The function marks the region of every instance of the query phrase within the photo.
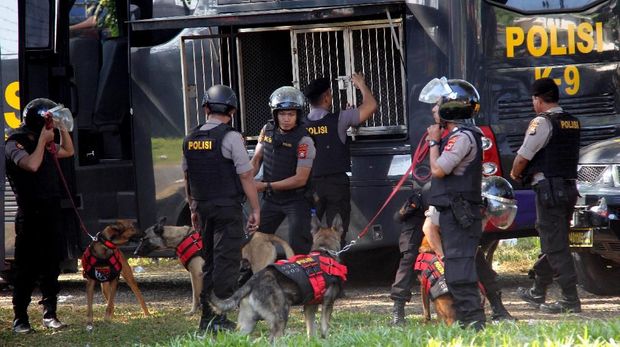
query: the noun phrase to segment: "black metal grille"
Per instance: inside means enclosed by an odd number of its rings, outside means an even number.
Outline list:
[[[580,145],[581,147],[589,145],[595,142],[607,139],[614,137],[616,133],[616,129],[614,125],[610,125],[606,126],[592,127],[587,127],[581,128],[580,137]],[[515,153],[517,152],[523,142],[524,135],[525,129],[523,133],[515,134],[507,134],[506,137],[508,143],[512,151]]]
[[[282,86],[289,86],[293,84],[290,35],[290,31],[276,31],[272,32],[264,32],[244,33],[239,36],[241,61],[243,66],[241,71],[242,85],[240,92],[242,103],[243,130],[246,136],[253,137],[258,136],[262,127],[272,117],[268,102],[271,94],[274,90]]]
[[[612,116],[616,115],[614,103],[614,97],[613,93],[605,92],[599,95],[593,96],[572,97],[560,99],[560,104],[564,110],[578,117],[591,117]],[[500,122],[508,122],[516,120],[522,120],[534,118],[531,99],[522,99],[520,100],[500,100],[498,103],[498,113]]]
[[[600,177],[607,166],[581,165],[578,171],[578,180],[582,182],[586,182],[591,183],[596,182]]]

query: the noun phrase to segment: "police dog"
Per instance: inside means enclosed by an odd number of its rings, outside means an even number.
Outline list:
[[[456,313],[453,307],[453,299],[451,294],[447,293],[437,297],[433,300],[430,299],[430,292],[425,285],[426,280],[423,273],[418,273],[418,280],[420,283],[420,288],[423,311],[423,316],[426,322],[431,320],[430,302],[432,301],[435,311],[439,319],[448,325],[452,325],[456,319]],[[441,248],[437,248],[437,253],[431,245],[427,236],[425,235],[419,248],[419,253],[433,254],[441,257],[443,256]],[[431,219],[427,217],[424,224],[423,228],[426,235],[432,234],[439,238],[439,227],[431,223]]]
[[[87,281],[86,287],[87,293],[87,329],[92,331],[93,325],[93,300],[95,284],[100,282],[103,294],[107,301],[107,306],[105,314],[105,320],[108,321],[113,317],[114,309],[114,301],[119,279],[121,274],[135,295],[145,315],[150,315],[141,292],[138,287],[131,268],[127,261],[117,247],[126,243],[138,233],[132,222],[127,220],[119,220],[115,223],[107,226],[97,236],[97,240],[93,241],[84,253],[82,260],[83,274]],[[121,271],[115,275],[110,274],[117,271]]]
[[[229,299],[221,300],[211,293],[209,301],[215,312],[220,313],[228,312],[240,306],[237,327],[242,333],[247,334],[252,332],[258,320],[262,319],[266,321],[270,328],[270,341],[282,336],[288,320],[290,307],[303,301],[304,295],[297,283],[285,275],[273,266],[269,266],[252,276],[249,281],[234,293]],[[323,256],[332,260],[337,259],[337,253],[340,249],[340,240],[343,230],[341,217],[337,215],[334,219],[331,227],[322,226],[317,218],[313,216],[312,225],[313,244],[312,251],[318,251]],[[328,334],[329,323],[334,303],[342,290],[343,280],[338,279],[334,282],[327,282],[322,302],[321,331],[321,336],[325,338]],[[304,313],[308,338],[314,335],[316,330],[315,321],[315,315],[318,308],[318,303],[304,304]],[[344,272],[346,276],[346,267]]]
[[[242,263],[248,263],[248,267],[255,273],[261,270],[270,264],[276,261],[277,257],[276,245],[281,245],[288,259],[295,254],[287,242],[275,235],[258,232],[254,232],[251,236],[250,241],[243,246],[242,251]],[[145,255],[156,249],[162,249],[177,248],[184,239],[189,235],[194,232],[194,229],[188,226],[170,226],[166,225],[166,217],[161,217],[156,224],[145,230],[143,239],[140,245],[135,252],[136,254]],[[204,258],[201,256],[194,256],[184,265],[190,274],[190,278],[192,287],[192,301],[191,310],[185,313],[188,315],[192,315],[200,311],[200,296],[203,286],[203,270]]]

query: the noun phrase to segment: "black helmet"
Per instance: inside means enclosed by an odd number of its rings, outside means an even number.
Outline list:
[[[480,99],[479,94],[473,85],[464,80],[458,79],[452,79],[448,80],[444,77],[440,78],[435,78],[427,83],[427,84],[422,90],[419,97],[419,101],[432,104],[439,103],[439,114],[440,118],[446,121],[457,121],[471,119],[477,114],[480,107]]]
[[[230,87],[223,85],[214,85],[208,89],[205,93],[203,97],[202,106],[208,106],[210,111],[213,113],[224,114],[228,114],[230,110],[238,108],[238,104],[237,97],[235,93]]]
[[[513,188],[507,180],[498,176],[492,176],[488,177],[483,177],[482,184],[481,194],[485,202],[485,216],[492,224],[501,229],[507,229],[513,222],[517,212],[517,200],[516,202]]]
[[[22,114],[24,123],[32,132],[39,133],[45,125],[46,120],[45,116],[49,110],[57,106],[57,103],[45,98],[36,98],[29,102],[25,107]]]
[[[299,124],[301,111],[304,109],[306,103],[305,96],[297,89],[293,87],[289,86],[285,86],[277,89],[270,95],[269,105],[271,109],[274,120],[277,124],[277,110],[297,110],[297,124]]]

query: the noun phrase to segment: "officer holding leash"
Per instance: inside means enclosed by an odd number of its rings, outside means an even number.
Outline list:
[[[439,219],[442,230],[446,282],[450,292],[453,296],[457,319],[462,327],[472,327],[477,330],[483,329],[485,325],[485,315],[481,305],[475,261],[475,256],[482,232],[481,217],[481,196],[482,162],[481,131],[473,125],[472,120],[479,110],[479,95],[476,89],[467,81],[455,79],[450,81],[444,78],[433,80],[426,85],[420,94],[420,102],[435,103],[440,120],[427,129],[430,149],[430,163],[432,175],[429,202],[440,212]],[[441,140],[442,126],[449,130],[449,135]]]
[[[331,81],[327,78],[321,78],[311,81],[304,92],[310,103],[311,108],[304,125],[315,142],[317,150],[316,158],[312,170],[312,187],[316,202],[317,217],[321,219],[326,214],[327,225],[331,225],[334,216],[338,214],[343,218],[343,232],[340,245],[344,246],[349,225],[351,207],[350,202],[350,185],[347,173],[351,171],[351,161],[347,137],[347,130],[351,127],[359,126],[371,117],[377,109],[377,103],[361,74],[352,74],[351,79],[352,83],[360,90],[363,100],[359,107],[343,110],[336,114],[331,112],[333,105],[333,97],[331,89]]]
[[[242,205],[244,194],[247,198],[251,208],[247,223],[248,230],[255,231],[260,221],[260,209],[256,190],[254,186],[253,172],[242,135],[233,129],[229,124],[237,108],[237,97],[232,89],[223,85],[214,85],[206,91],[202,101],[207,118],[207,122],[193,129],[186,137],[183,144],[183,169],[185,173],[186,196],[190,207],[192,224],[196,230],[200,230],[204,244],[203,289],[201,294],[202,314],[199,326],[199,333],[211,332],[216,333],[223,330],[232,330],[236,325],[223,315],[215,315],[208,303],[208,298],[211,290],[219,297],[228,297],[233,294],[239,274],[239,264],[241,260],[241,244],[244,234]]]
[[[60,201],[64,194],[58,170],[54,162],[54,154],[59,158],[73,157],[74,149],[69,129],[53,117],[53,113],[70,112],[49,99],[39,98],[28,102],[23,111],[23,124],[8,136],[5,148],[5,156],[7,176],[16,197],[18,208],[15,220],[15,281],[12,300],[14,313],[13,333],[28,333],[32,331],[27,311],[33,291],[38,281],[42,297],[40,303],[43,307],[43,325],[47,328],[58,329],[64,326],[57,318],[57,298],[60,288],[58,279],[64,246],[60,217],[61,213]],[[58,129],[60,136],[60,148],[53,154],[55,131],[54,127]]]
[[[569,248],[569,232],[570,222],[578,194],[576,184],[580,137],[580,123],[578,119],[566,112],[558,105],[559,97],[559,90],[553,79],[543,78],[534,82],[531,89],[533,106],[537,116],[531,121],[522,145],[518,151],[510,175],[514,180],[531,182],[536,195],[536,206],[537,216],[536,227],[540,237],[542,255],[534,265],[534,285],[530,288],[518,288],[518,294],[523,300],[534,305],[547,313],[582,312],[577,290],[577,277],[572,257]],[[545,304],[547,287],[553,282],[554,274],[562,290],[562,298],[555,303]]]
[[[266,124],[261,131],[252,161],[255,176],[263,163],[263,180],[254,182],[258,192],[264,192],[261,210],[261,221],[259,232],[274,234],[286,216],[289,225],[288,241],[295,254],[306,254],[310,252],[312,237],[310,233],[311,223],[311,207],[310,202],[306,197],[306,185],[308,181],[316,151],[314,145],[305,128],[301,124],[301,114],[305,105],[305,97],[297,88],[285,86],[275,90],[271,95],[269,103],[273,116],[273,120]]]

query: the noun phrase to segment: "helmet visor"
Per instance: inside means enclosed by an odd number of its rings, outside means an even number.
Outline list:
[[[453,91],[449,85],[447,80],[444,76],[440,78],[435,78],[430,81],[425,85],[420,93],[419,97],[419,101],[424,103],[435,104],[444,96],[450,95]]]
[[[59,105],[53,108],[48,111],[52,116],[55,121],[60,123],[69,131],[73,131],[73,127],[74,121],[71,111],[67,108],[66,108],[61,104],[57,104]]]
[[[495,226],[500,229],[507,229],[512,225],[517,213],[517,201],[513,199],[508,199],[483,193],[482,196],[486,198],[487,202],[485,213],[485,218]]]

